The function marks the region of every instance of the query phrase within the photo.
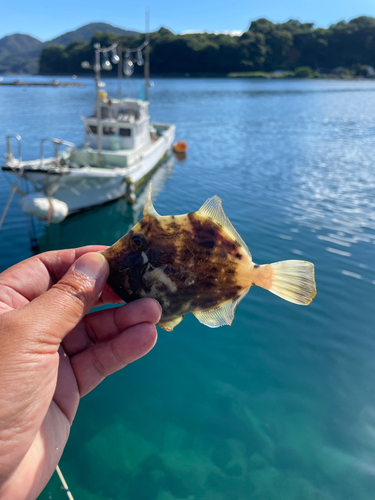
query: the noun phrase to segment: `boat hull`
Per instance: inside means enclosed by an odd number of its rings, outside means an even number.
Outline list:
[[[135,163],[126,167],[118,167],[114,165],[106,167],[97,167],[85,166],[78,168],[74,168],[67,166],[45,170],[36,162],[29,162],[5,164],[2,169],[17,176],[21,175],[37,189],[67,204],[69,215],[93,206],[103,204],[117,199],[125,195],[129,184],[135,187],[145,181],[152,172],[169,152],[175,136],[175,125],[169,125],[165,130],[162,136],[152,143],[149,147]]]

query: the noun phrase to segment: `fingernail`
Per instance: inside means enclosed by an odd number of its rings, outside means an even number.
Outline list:
[[[74,266],[74,270],[85,276],[88,280],[96,280],[104,273],[106,259],[102,254],[98,253],[89,253],[82,256],[75,262]]]

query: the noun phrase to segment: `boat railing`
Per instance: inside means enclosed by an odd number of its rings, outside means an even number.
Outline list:
[[[59,153],[59,149],[62,145],[72,149],[82,163],[83,166],[87,167],[89,166],[84,159],[76,145],[73,143],[59,139],[53,138],[47,138],[49,137],[41,139],[40,150],[40,167],[45,167],[44,146],[46,142],[51,142],[54,146],[54,156],[52,161],[54,166],[58,168],[62,167],[61,161],[62,157]]]
[[[18,144],[18,166],[20,166],[22,159],[22,140],[20,135],[15,134],[11,134],[11,135],[6,136],[7,150],[6,157],[8,162],[13,163],[14,159],[15,159],[14,156],[12,143],[12,139],[16,140]]]

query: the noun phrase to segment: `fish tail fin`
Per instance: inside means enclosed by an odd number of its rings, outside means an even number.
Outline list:
[[[306,261],[296,260],[288,260],[262,266],[259,265],[257,278],[253,284],[263,287],[276,295],[290,302],[301,305],[306,305],[310,304],[316,294],[316,289],[314,267],[312,263]]]

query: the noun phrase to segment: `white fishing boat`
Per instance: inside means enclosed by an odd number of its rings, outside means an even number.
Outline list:
[[[142,51],[147,45],[147,40],[137,49],[122,49],[119,42],[107,48],[101,48],[99,44],[95,44],[95,63],[93,67],[96,81],[96,99],[93,115],[84,118],[84,144],[80,146],[55,138],[45,138],[41,140],[41,154],[39,159],[28,161],[21,161],[21,137],[17,135],[8,135],[6,160],[2,170],[30,183],[34,193],[25,195],[21,201],[22,210],[26,213],[51,222],[60,222],[67,216],[76,212],[126,196],[130,204],[135,201],[135,193],[137,186],[146,180],[170,150],[175,136],[175,125],[166,123],[154,123],[150,122],[148,95],[148,63],[146,55],[145,74],[145,100],[120,97],[109,98],[100,79],[100,68],[111,69],[108,55],[112,53],[112,62],[119,64],[119,75],[123,70],[128,77],[132,73],[133,61],[143,64]],[[54,157],[44,158],[44,147],[49,140],[54,146]],[[18,141],[18,154],[13,154],[14,141]],[[92,68],[88,63],[83,63],[83,67]],[[126,54],[122,65],[122,52]]]

